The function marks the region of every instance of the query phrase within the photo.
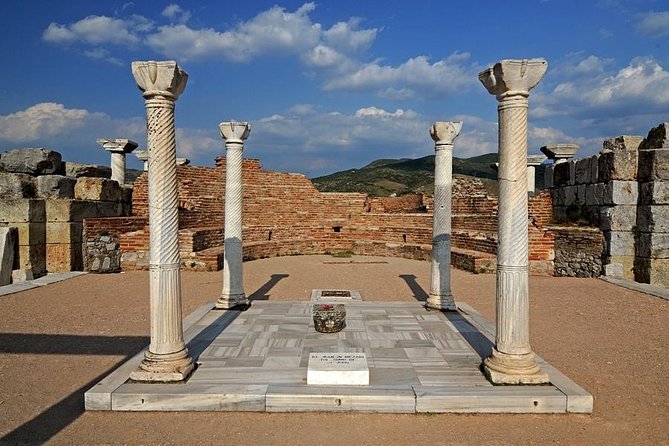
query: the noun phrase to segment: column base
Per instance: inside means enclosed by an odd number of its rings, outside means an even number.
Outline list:
[[[425,306],[426,308],[442,310],[443,311],[457,311],[457,306],[454,300],[452,295],[436,295],[430,294],[426,302]]]
[[[220,309],[237,309],[244,310],[248,308],[251,304],[249,300],[244,293],[239,294],[221,295],[215,304],[215,308]]]
[[[186,347],[179,352],[170,354],[157,354],[146,351],[144,359],[137,370],[131,372],[130,377],[133,381],[154,382],[173,382],[184,381],[194,369],[194,365]]]
[[[485,359],[483,363],[483,371],[486,377],[492,384],[507,385],[539,385],[549,383],[549,378],[547,374],[543,372],[535,361],[533,353],[522,355],[514,355],[502,353],[493,348],[491,356]]]

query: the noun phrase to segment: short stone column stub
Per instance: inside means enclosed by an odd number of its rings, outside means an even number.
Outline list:
[[[126,154],[130,153],[138,147],[137,143],[128,139],[107,139],[101,138],[96,141],[103,149],[111,153],[111,168],[112,170],[111,179],[116,181],[121,185],[125,184],[126,160]]]
[[[546,156],[542,155],[532,155],[527,157],[527,189],[529,194],[534,194],[536,190],[536,166],[540,166],[546,159]]]
[[[479,74],[479,79],[490,93],[498,99],[499,133],[499,169],[498,176],[499,188],[497,276],[496,297],[496,340],[491,356],[483,360],[484,372],[491,382],[497,384],[539,384],[548,382],[548,376],[538,367],[529,343],[528,236],[527,155],[527,120],[529,91],[538,84],[546,72],[547,62],[542,59],[526,60],[504,60]]]
[[[459,134],[462,127],[462,122],[437,122],[431,127],[430,134],[435,143],[435,172],[434,195],[433,230],[431,261],[431,281],[430,292],[425,305],[429,308],[454,311],[458,310],[451,292],[450,276],[451,262],[451,214],[453,142]]]
[[[134,153],[137,158],[143,163],[143,171],[148,171],[148,152],[144,150],[140,150],[142,151],[135,151]]]
[[[182,319],[180,276],[180,260],[178,238],[178,192],[176,170],[176,142],[174,116],[175,101],[185,88],[188,76],[174,61],[132,62],[132,72],[138,86],[143,93],[147,115],[147,150],[149,155],[148,188],[150,243],[149,278],[150,308],[150,345],[139,368],[130,374],[132,380],[168,382],[184,380],[195,367],[184,342]]]
[[[224,229],[225,234],[224,249],[223,285],[221,295],[216,304],[216,308],[226,309],[235,308],[242,308],[249,305],[249,301],[245,294],[243,287],[243,257],[242,253],[243,195],[242,176],[244,140],[248,138],[251,128],[250,123],[230,121],[220,123],[219,127],[221,136],[225,140],[226,158],[226,175],[225,196]]]

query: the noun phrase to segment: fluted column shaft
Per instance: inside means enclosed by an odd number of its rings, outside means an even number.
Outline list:
[[[495,384],[536,384],[548,382],[548,376],[537,366],[529,341],[528,238],[527,125],[528,99],[530,89],[537,85],[545,73],[547,66],[545,60],[509,60],[499,62],[493,67],[480,73],[479,78],[490,93],[496,95],[498,102],[499,156],[498,179],[499,194],[498,209],[498,236],[496,300],[496,341],[491,356],[484,360],[484,371],[489,379]]]
[[[149,277],[150,309],[150,345],[139,370],[130,375],[132,379],[147,381],[182,381],[193,369],[192,360],[189,355],[183,337],[180,281],[180,260],[178,238],[178,189],[176,171],[176,145],[174,115],[175,101],[185,86],[187,74],[178,68],[174,62],[134,62],[133,73],[144,94],[147,117],[148,183],[148,198],[150,241]],[[151,82],[160,82],[162,76],[168,77],[173,76],[178,77],[159,90],[160,85],[144,85]],[[172,91],[164,87],[175,85]]]
[[[248,305],[249,303],[243,288],[243,246],[242,239],[243,217],[243,182],[242,178],[243,160],[243,141],[248,135],[251,127],[246,123],[224,122],[219,125],[222,136],[225,140],[226,156],[226,175],[224,229],[225,233],[224,250],[223,284],[220,298],[215,307],[226,309]]]
[[[426,303],[426,307],[444,310],[457,310],[451,291],[450,275],[451,263],[451,210],[452,188],[452,163],[453,141],[457,136],[462,126],[462,122],[438,122],[433,125],[431,135],[435,142],[435,172],[434,195],[433,230],[431,261],[431,281],[430,292]]]

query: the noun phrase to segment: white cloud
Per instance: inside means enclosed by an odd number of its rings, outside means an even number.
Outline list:
[[[376,63],[364,64],[358,69],[346,75],[333,78],[326,82],[325,86],[327,90],[374,90],[379,94],[388,96],[400,92],[396,97],[406,97],[419,96],[432,98],[445,96],[461,90],[474,84],[475,76],[461,64],[470,57],[468,53],[455,53],[447,58],[431,63],[427,56],[417,56],[398,66],[383,66]]]
[[[161,15],[170,19],[175,22],[182,23],[186,23],[190,19],[191,15],[190,11],[183,10],[178,4],[171,4],[166,6],[161,13]]]
[[[86,56],[93,59],[97,59],[104,60],[115,65],[122,66],[124,65],[123,61],[118,58],[111,56],[110,52],[103,48],[94,48],[89,50],[84,50],[83,53]]]
[[[82,42],[94,45],[105,44],[128,45],[134,45],[139,43],[140,39],[135,33],[135,27],[132,25],[139,25],[142,30],[149,26],[146,19],[135,16],[129,20],[124,20],[101,16],[91,15],[70,25],[62,25],[52,22],[44,32],[42,37],[45,41],[56,44],[71,44],[77,42]]]
[[[637,31],[645,35],[652,37],[660,37],[665,35],[669,35],[669,11],[660,11],[658,12],[652,11],[640,16],[636,25]]]
[[[176,128],[177,154],[187,158],[202,157],[206,154],[215,156],[224,155],[224,148],[222,139],[217,134],[217,129],[212,129]]]
[[[346,53],[357,52],[368,49],[375,39],[378,31],[376,28],[359,30],[360,18],[353,18],[346,22],[339,22],[323,33],[324,40],[329,46]]]
[[[43,137],[56,135],[70,131],[74,128],[82,127],[93,114],[85,109],[67,109],[63,104],[51,103],[38,103],[24,110],[0,117],[0,139],[12,142],[29,142]]]

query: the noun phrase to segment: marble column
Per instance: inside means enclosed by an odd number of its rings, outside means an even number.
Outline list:
[[[174,116],[175,102],[186,86],[188,75],[173,61],[132,62],[133,75],[144,97],[147,114],[147,148],[149,157],[148,194],[150,245],[149,274],[150,309],[150,344],[139,369],[131,373],[131,379],[142,381],[159,381],[164,382],[184,380],[193,369],[193,362],[186,347],[183,335],[180,278],[180,260],[178,238],[178,191],[176,171],[176,146]]]
[[[143,162],[143,171],[148,171],[148,152],[143,150],[141,151],[137,151],[136,150],[135,155],[139,160]]]
[[[216,303],[216,308],[227,309],[249,305],[249,301],[245,294],[243,286],[242,240],[243,209],[242,194],[243,143],[249,136],[251,127],[247,122],[221,122],[219,126],[221,136],[225,140],[226,156],[226,175],[225,198],[224,230],[225,234],[224,249],[223,287],[221,295]]]
[[[540,166],[546,159],[546,157],[542,155],[533,155],[527,157],[527,190],[529,194],[533,195],[536,191],[536,166]]]
[[[430,134],[435,143],[435,172],[433,226],[433,235],[431,259],[431,283],[429,296],[426,303],[426,307],[442,310],[457,310],[451,291],[450,280],[451,256],[451,208],[452,186],[452,162],[453,142],[459,134],[462,127],[462,122],[436,122],[430,130]]]
[[[547,70],[547,62],[542,59],[526,60],[504,60],[479,74],[479,79],[490,93],[498,99],[499,135],[499,161],[498,182],[499,186],[497,276],[496,297],[496,334],[495,345],[490,356],[484,360],[484,373],[493,384],[538,384],[548,382],[548,376],[539,367],[530,346],[529,337],[528,244],[527,145],[527,119],[529,91],[541,80]]]
[[[97,144],[99,145],[105,150],[111,152],[111,167],[112,171],[111,175],[111,179],[116,181],[121,185],[125,184],[126,158],[126,154],[130,153],[139,146],[136,142],[126,139],[97,139]]]

